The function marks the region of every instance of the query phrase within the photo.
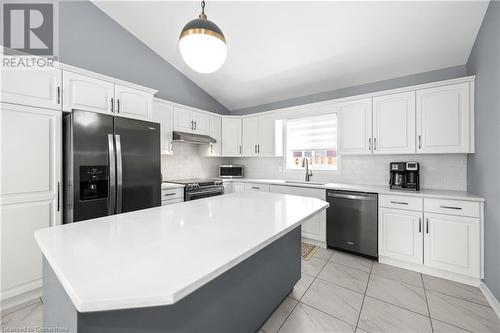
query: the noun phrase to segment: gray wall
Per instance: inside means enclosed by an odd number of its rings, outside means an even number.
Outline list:
[[[156,96],[175,102],[227,115],[230,111],[194,83],[103,12],[88,0],[83,1],[59,1],[59,55],[61,62],[142,85],[159,90]]]
[[[374,92],[414,85],[466,76],[466,66],[462,65],[438,70],[415,74],[366,84],[329,91],[311,95],[293,98],[286,100],[231,111],[231,114],[240,115],[288,107],[317,102],[339,98]]]
[[[468,156],[468,190],[486,197],[485,214],[485,282],[489,289],[495,294],[496,298],[500,300],[500,2],[492,0],[487,11],[467,64],[467,73],[476,74],[475,101],[476,153]]]

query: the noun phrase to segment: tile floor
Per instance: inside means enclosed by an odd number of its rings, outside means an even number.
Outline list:
[[[310,260],[302,262],[302,277],[293,290],[261,328],[259,333],[310,332],[354,332],[358,333],[391,332],[500,332],[500,321],[478,288],[472,287],[374,262],[370,260],[331,250],[319,249]],[[42,322],[42,302],[36,302],[9,314],[2,315],[2,331],[7,327],[40,327]]]

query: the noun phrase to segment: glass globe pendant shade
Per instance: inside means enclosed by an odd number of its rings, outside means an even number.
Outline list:
[[[179,45],[181,56],[189,67],[198,72],[203,73],[212,73],[219,69],[225,61],[227,53],[227,48],[225,38],[220,28],[214,23],[207,19],[203,10],[198,18],[187,23],[184,27],[179,38]],[[204,2],[202,2],[202,9],[204,9]]]

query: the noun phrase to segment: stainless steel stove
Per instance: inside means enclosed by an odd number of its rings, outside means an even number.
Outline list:
[[[214,196],[220,195],[224,194],[223,180],[215,178],[203,179],[191,178],[193,179],[171,180],[167,182],[174,183],[184,185],[184,200],[186,201],[199,199]]]

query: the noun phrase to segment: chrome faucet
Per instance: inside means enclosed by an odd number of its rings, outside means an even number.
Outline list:
[[[305,167],[306,174],[305,175],[305,181],[308,182],[310,181],[310,177],[313,175],[312,171],[309,170],[309,163],[307,158],[304,158],[302,163],[302,167]]]

